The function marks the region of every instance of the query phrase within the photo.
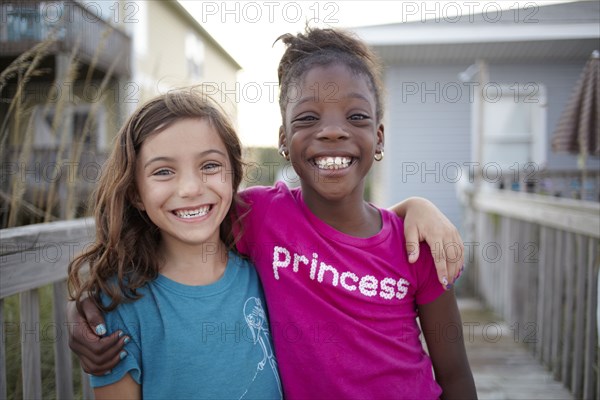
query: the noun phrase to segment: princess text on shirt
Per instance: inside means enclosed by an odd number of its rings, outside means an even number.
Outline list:
[[[352,292],[358,289],[358,293],[367,297],[373,297],[378,295],[382,298],[388,300],[392,300],[396,299],[401,300],[406,296],[410,282],[401,277],[397,279],[389,277],[385,277],[381,279],[371,275],[365,275],[360,277],[353,272],[349,271],[340,272],[336,267],[319,260],[319,255],[313,252],[311,259],[302,254],[291,252],[286,248],[281,246],[274,246],[273,251],[273,272],[276,280],[280,279],[279,269],[287,268],[292,264],[292,273],[298,273],[301,268],[309,272],[309,278],[320,283],[328,282],[333,287],[340,287],[348,291]]]

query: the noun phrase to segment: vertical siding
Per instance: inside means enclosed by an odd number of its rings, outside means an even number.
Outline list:
[[[466,64],[389,66],[385,75],[385,86],[387,91],[386,116],[386,156],[382,171],[377,177],[378,184],[376,201],[385,206],[393,204],[409,196],[423,196],[433,201],[450,219],[457,226],[461,226],[461,209],[456,194],[456,164],[467,167],[472,159],[471,148],[471,105],[474,95],[467,84],[460,82],[456,75],[467,68]],[[522,84],[534,82],[544,84],[547,96],[547,142],[546,161],[549,169],[577,169],[577,157],[572,155],[551,153],[551,137],[554,129],[583,67],[585,59],[568,63],[489,64],[490,80],[501,85]],[[599,169],[598,157],[588,161],[588,168]]]
[[[410,196],[421,196],[431,199],[458,227],[461,221],[459,204],[455,196],[456,166],[470,161],[470,105],[468,87],[457,81],[457,74],[465,69],[464,65],[450,65],[448,66],[392,66],[387,70],[385,84],[388,96],[386,115],[386,151],[384,179],[387,190],[382,204],[389,205]]]

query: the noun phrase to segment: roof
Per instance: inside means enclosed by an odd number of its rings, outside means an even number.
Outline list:
[[[165,2],[165,3],[172,7],[179,15],[186,19],[189,24],[213,46],[231,63],[239,70],[242,68],[236,60],[213,38],[198,22],[177,0],[169,0]]]
[[[509,61],[513,60],[530,61],[588,58],[594,49],[598,49],[600,37],[600,1],[580,1],[568,3],[548,5],[518,10],[503,10],[498,14],[494,8],[485,13],[453,17],[447,16],[438,19],[355,28],[353,30],[376,50],[387,62],[444,62],[472,60],[476,58],[484,58],[490,61]]]

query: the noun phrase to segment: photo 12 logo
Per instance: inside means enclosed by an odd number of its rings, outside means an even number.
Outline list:
[[[497,23],[503,19],[507,19],[511,20],[515,23],[536,23],[540,21],[535,18],[539,10],[539,5],[534,2],[530,2],[486,1],[403,1],[401,4],[401,22],[405,22],[418,21],[422,22],[429,21],[452,23],[467,22],[472,23],[480,18],[487,23]]]
[[[278,22],[295,23],[302,21],[322,22],[328,24],[338,23],[339,4],[335,2],[287,2],[267,1],[263,2],[245,1],[224,1],[216,2],[202,1],[200,23],[217,22],[224,23],[241,22],[252,23],[265,22],[274,23]]]
[[[1,2],[4,4],[0,8],[0,20],[3,24],[8,23],[9,15],[13,15],[17,14],[28,15],[29,20],[38,23],[43,22],[46,24],[56,24],[60,22],[67,23],[76,23],[83,20],[88,23],[97,23],[101,21],[107,21],[117,24],[124,24],[139,23],[140,5],[135,1],[110,1],[100,0],[98,1],[43,1],[37,2],[37,8],[36,12],[32,12],[30,1],[15,1]]]

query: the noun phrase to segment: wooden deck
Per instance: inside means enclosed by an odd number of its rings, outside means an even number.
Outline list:
[[[553,379],[551,372],[541,365],[522,342],[529,340],[526,336],[519,338],[517,332],[515,337],[515,329],[484,307],[479,300],[471,299],[458,299],[463,323],[465,343],[478,394],[479,400],[528,399],[573,399],[572,394],[559,382]]]

